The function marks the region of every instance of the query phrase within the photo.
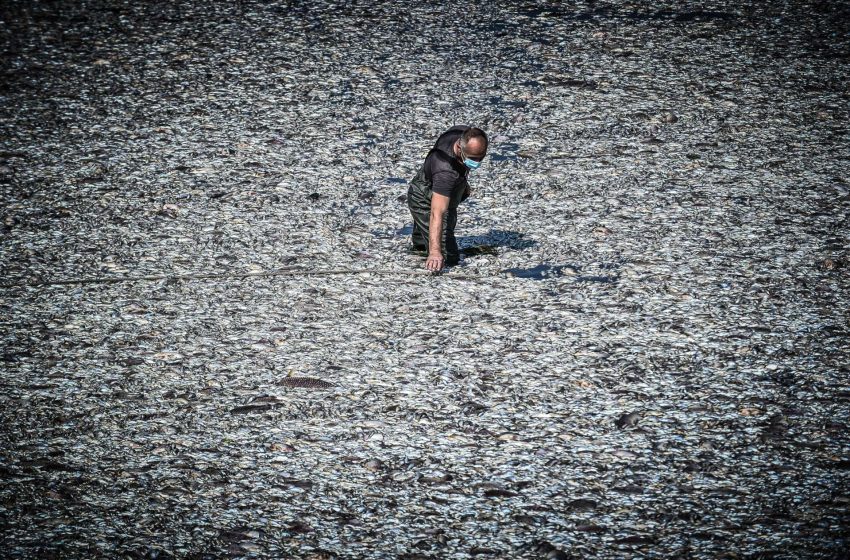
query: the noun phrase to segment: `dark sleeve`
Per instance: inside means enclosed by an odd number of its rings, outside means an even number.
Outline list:
[[[451,197],[452,191],[458,180],[459,176],[458,172],[447,170],[442,170],[433,174],[432,179],[432,192]]]

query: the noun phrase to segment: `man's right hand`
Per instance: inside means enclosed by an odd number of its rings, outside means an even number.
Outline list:
[[[450,197],[437,193],[433,193],[431,197],[431,204],[429,226],[429,254],[425,264],[425,268],[433,272],[438,272],[443,269],[444,261],[441,248],[441,238],[443,231],[443,223],[445,215],[448,211]]]
[[[429,254],[426,260],[425,264],[425,268],[430,271],[434,272],[438,272],[443,269],[444,264],[444,260],[442,254]]]

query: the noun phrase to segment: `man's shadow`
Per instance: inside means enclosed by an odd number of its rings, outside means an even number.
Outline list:
[[[488,234],[473,236],[458,236],[456,240],[462,256],[471,257],[482,255],[498,255],[499,248],[506,248],[521,250],[533,247],[539,244],[535,240],[527,239],[523,233],[504,230],[491,230]],[[413,230],[412,224],[408,224],[394,231],[395,236],[407,237],[411,235]],[[377,237],[385,238],[393,237],[393,233],[372,232]],[[414,253],[425,253],[423,251],[412,248],[409,250]]]
[[[530,248],[536,246],[537,242],[531,239],[527,239],[523,233],[513,231],[499,230],[492,230],[488,233],[483,235],[473,236],[464,236],[456,237],[461,254],[467,257],[481,255],[498,255],[498,249],[504,247],[519,250]]]

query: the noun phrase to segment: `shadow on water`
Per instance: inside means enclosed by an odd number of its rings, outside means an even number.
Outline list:
[[[583,268],[579,265],[567,264],[556,265],[550,264],[541,264],[528,268],[514,268],[504,269],[499,271],[517,278],[536,280],[541,280],[564,277],[571,277],[575,283],[594,283],[609,284],[618,283],[620,276],[618,272],[621,263],[599,263],[593,267],[608,271],[612,274],[581,274]],[[498,256],[500,247],[520,250],[536,246],[537,242],[530,239],[526,239],[523,233],[503,230],[491,230],[488,234],[477,236],[464,236],[457,239],[461,254],[466,258],[484,255]],[[413,230],[413,224],[407,224],[393,232],[377,231],[372,232],[376,237],[387,238],[398,236],[406,237],[411,235]],[[424,255],[425,251],[415,249],[410,247],[412,253]]]
[[[503,247],[517,250],[521,250],[536,246],[537,242],[530,239],[526,239],[523,233],[503,230],[492,230],[488,233],[481,236],[468,236],[458,237],[457,241],[462,254],[468,257],[482,255],[498,255],[498,249]]]
[[[589,268],[598,269],[602,273],[594,274],[582,270],[582,266],[577,264],[564,264],[558,265],[542,263],[530,268],[512,268],[500,270],[502,272],[518,278],[537,280],[556,278],[565,276],[570,277],[577,283],[591,283],[610,284],[617,283],[620,278],[619,270],[624,261],[610,262],[589,263]]]
[[[515,268],[505,269],[501,271],[517,278],[540,280],[569,276],[573,277],[574,282],[595,283],[616,283],[619,279],[619,274],[607,275],[579,275],[580,267],[576,265],[555,265],[541,264],[531,268]]]
[[[567,265],[551,265],[541,264],[534,267],[525,269],[518,268],[505,269],[501,271],[518,278],[522,278],[538,280],[561,277],[565,274],[576,274],[578,271],[578,267]]]
[[[462,236],[457,238],[458,245],[463,255],[468,257],[482,255],[498,255],[498,248],[508,248],[516,250],[520,250],[536,246],[538,242],[525,238],[524,233],[502,230],[491,230],[488,234],[477,236]],[[370,233],[377,238],[386,239],[397,237],[408,237],[413,233],[413,224],[407,224],[397,230],[374,230]]]

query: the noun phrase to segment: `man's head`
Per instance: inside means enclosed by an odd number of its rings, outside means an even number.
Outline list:
[[[455,148],[455,153],[463,163],[472,169],[476,169],[485,156],[488,148],[488,140],[486,135],[483,130],[474,127],[465,131],[457,142]]]

